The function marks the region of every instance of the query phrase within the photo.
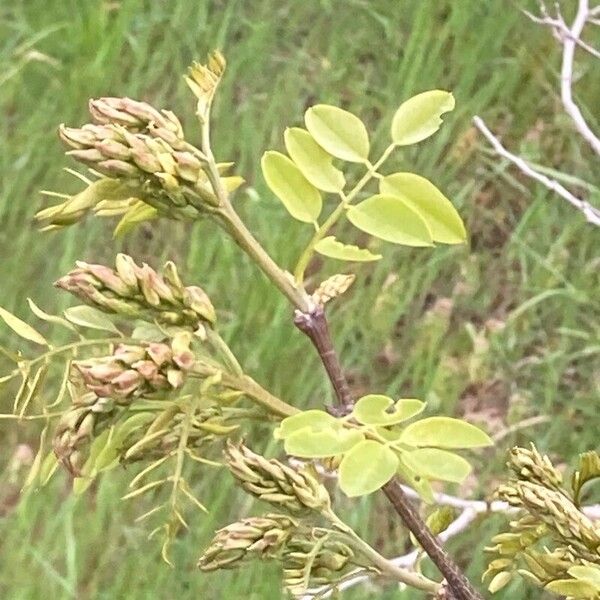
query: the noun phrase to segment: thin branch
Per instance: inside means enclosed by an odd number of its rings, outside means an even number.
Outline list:
[[[538,16],[524,9],[522,11],[531,21],[537,24],[550,27],[555,38],[562,43],[565,38],[571,39],[573,42],[596,58],[600,58],[600,51],[586,43],[581,39],[573,36],[571,30],[565,22],[561,15],[554,18],[550,16],[542,4],[542,16]],[[588,18],[586,23],[593,23],[595,19]]]
[[[557,17],[550,17],[544,2],[540,2],[540,8],[541,16],[537,16],[527,11],[523,11],[533,22],[551,27],[555,38],[561,43],[563,49],[560,79],[561,99],[566,111],[573,121],[577,129],[582,136],[592,147],[595,152],[600,155],[600,138],[596,136],[585,120],[581,111],[574,100],[572,91],[575,50],[578,45],[596,58],[600,58],[600,52],[580,39],[585,25],[593,21],[600,6],[589,9],[589,0],[578,0],[578,9],[574,20],[569,28],[557,7]]]
[[[600,226],[600,211],[594,207],[588,202],[580,199],[573,194],[557,181],[546,176],[538,172],[532,167],[522,158],[508,151],[499,140],[488,128],[480,117],[475,116],[472,121],[478,129],[490,143],[496,152],[519,168],[523,174],[537,181],[567,201],[584,215],[587,221],[597,226]]]
[[[523,429],[531,427],[551,421],[551,417],[547,415],[539,415],[522,420],[501,430],[492,436],[494,443],[496,443],[517,432]]]
[[[335,395],[338,402],[338,406],[335,411],[337,416],[343,416],[352,410],[352,400],[348,384],[333,345],[326,318],[322,306],[317,306],[314,310],[307,312],[296,311],[294,321],[297,328],[308,336],[315,347],[324,366],[335,391]]]
[[[573,120],[579,132],[589,143],[597,154],[600,155],[600,139],[595,135],[587,124],[579,108],[574,101],[572,95],[572,84],[574,57],[576,45],[574,40],[579,39],[589,16],[589,7],[588,0],[579,0],[578,9],[577,13],[570,30],[571,36],[563,40],[563,55],[561,71],[561,97],[566,110]]]
[[[446,553],[439,541],[428,528],[404,491],[398,479],[393,479],[382,488],[384,492],[396,510],[401,516],[406,525],[423,549],[445,578],[456,600],[482,600],[481,596],[473,587],[468,579],[461,570]]]

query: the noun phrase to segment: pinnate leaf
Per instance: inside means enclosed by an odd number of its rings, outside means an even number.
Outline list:
[[[330,154],[338,158],[352,162],[363,162],[368,159],[369,149],[369,142],[368,133],[365,126],[360,119],[351,113],[334,106],[321,104],[309,108],[305,114],[305,124],[310,134],[321,147]]]
[[[315,250],[320,254],[332,258],[340,260],[363,262],[374,261],[381,259],[381,255],[371,253],[369,250],[360,248],[355,245],[349,245],[341,243],[333,236],[328,236],[320,240],[315,246]]]
[[[462,483],[472,470],[470,463],[462,457],[456,454],[443,450],[435,448],[420,448],[413,451],[407,452],[402,455],[405,460],[417,474],[425,478],[458,483]]]
[[[284,135],[286,150],[291,158],[309,182],[317,188],[326,192],[339,192],[344,188],[345,180],[343,173],[332,165],[332,156],[321,147],[313,138],[308,131],[301,128],[288,128]]]
[[[479,428],[467,422],[457,419],[439,416],[419,420],[407,426],[400,437],[399,441],[409,446],[422,447],[431,446],[445,448],[471,448],[488,446],[494,444],[489,436]]]
[[[414,96],[400,105],[393,118],[391,132],[393,142],[398,145],[407,145],[419,142],[427,138],[436,132],[442,123],[441,115],[454,109],[455,101],[451,93],[441,90],[432,90]]]
[[[425,178],[413,173],[395,173],[380,180],[380,193],[390,195],[397,196],[419,213],[426,222],[430,230],[434,241],[449,244],[456,244],[463,243],[466,238],[466,232],[462,219],[452,204],[435,185]]]
[[[0,308],[0,317],[6,324],[11,329],[22,338],[40,345],[48,346],[49,344],[41,334],[32,327],[8,311],[1,307]]]
[[[370,197],[348,210],[347,216],[351,223],[361,230],[386,241],[407,246],[423,247],[432,245],[432,235],[425,221],[422,216],[400,198],[390,195],[379,194]]]
[[[387,483],[395,475],[399,460],[395,452],[388,447],[373,440],[364,440],[352,448],[343,458],[339,468],[339,484],[342,491],[349,497],[355,497],[369,494],[377,490]]]
[[[358,422],[367,425],[379,425],[384,426],[396,424],[406,420],[422,412],[425,407],[425,403],[416,399],[401,399],[394,403],[393,399],[383,395],[372,394],[361,397],[356,403],[353,410],[352,415]]]
[[[319,192],[305,177],[297,166],[286,156],[276,151],[268,151],[263,156],[261,162],[262,171],[266,182],[270,189],[282,202],[290,214],[296,219],[303,222],[311,223],[317,220],[322,208],[322,199]]]

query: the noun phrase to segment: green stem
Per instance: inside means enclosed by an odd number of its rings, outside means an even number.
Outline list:
[[[348,195],[341,194],[342,198],[342,202],[338,205],[321,226],[317,230],[301,255],[294,271],[294,278],[301,284],[304,279],[304,273],[312,257],[316,244],[324,238],[331,228],[340,218],[349,204],[355,199],[357,195],[372,178],[394,149],[395,145],[391,144],[384,152],[377,162],[374,164],[367,163],[368,169],[364,176],[358,182]]]
[[[248,395],[255,403],[260,405],[265,408],[271,413],[282,418],[292,416],[300,412],[298,409],[273,395],[257,383],[257,382],[247,375],[245,375],[239,378],[235,378],[232,383],[241,391]]]
[[[275,396],[269,392],[249,376],[244,374],[238,376],[222,372],[221,377],[221,383],[226,387],[243,392],[250,400],[266,409],[272,414],[280,418],[285,418],[296,414],[301,411]],[[218,365],[211,365],[204,362],[195,364],[192,373],[203,378],[212,376],[218,373],[220,369]]]
[[[212,328],[208,327],[206,330],[208,339],[221,356],[226,366],[230,369],[231,373],[237,376],[242,376],[244,373],[242,368],[237,359],[229,347],[220,335]]]
[[[340,519],[332,510],[326,516],[332,523],[335,527],[350,537],[357,548],[364,555],[380,570],[382,574],[388,577],[412,587],[432,594],[436,594],[442,585],[420,574],[398,566],[381,555],[358,535],[355,531]]]
[[[297,286],[293,280],[292,276],[279,267],[247,228],[229,201],[228,194],[222,184],[215,159],[210,145],[210,125],[208,117],[201,118],[202,142],[202,150],[206,157],[206,173],[219,203],[217,213],[220,218],[218,222],[233,238],[241,248],[259,267],[265,274],[290,301],[294,307],[303,312],[307,312],[312,306],[310,298],[302,288]]]
[[[221,223],[241,248],[258,266],[273,283],[288,299],[294,307],[302,312],[308,312],[312,306],[309,295],[294,282],[292,275],[286,272],[278,266],[246,227],[232,206],[228,203],[222,206],[220,213]]]

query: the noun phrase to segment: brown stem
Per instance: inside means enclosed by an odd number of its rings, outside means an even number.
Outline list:
[[[481,596],[473,587],[468,579],[461,570],[452,560],[426,525],[403,490],[398,480],[394,478],[383,487],[383,491],[410,531],[445,578],[454,600],[482,600]]]
[[[332,341],[324,311],[320,305],[309,312],[296,311],[294,322],[297,328],[308,336],[317,350],[331,382],[334,388],[338,405],[335,410],[336,416],[343,416],[352,410],[352,400],[349,388],[336,352],[333,346]]]
[[[402,490],[399,480],[395,478],[383,487],[384,492],[405,524],[446,579],[448,592],[447,600],[482,600],[481,596],[472,586],[460,569],[445,552],[440,543],[431,532]],[[341,416],[347,414],[352,410],[353,400],[337,354],[333,346],[327,320],[322,307],[318,307],[308,312],[296,311],[294,322],[297,328],[307,335],[317,350],[335,391],[338,404],[334,412]]]

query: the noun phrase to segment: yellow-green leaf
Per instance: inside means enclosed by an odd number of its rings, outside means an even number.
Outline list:
[[[361,248],[355,245],[349,245],[341,243],[333,236],[328,236],[319,241],[315,246],[315,250],[319,253],[325,256],[336,259],[341,260],[363,262],[380,260],[382,256],[378,254],[372,254],[369,250]]]
[[[425,407],[425,403],[416,399],[401,399],[396,402],[391,398],[384,395],[370,394],[360,398],[356,403],[352,412],[352,416],[359,422],[366,425],[376,425],[387,426],[399,423],[409,419],[423,411]]]
[[[67,320],[72,323],[80,326],[119,334],[119,331],[111,320],[101,312],[89,306],[82,305],[65,309],[64,314]]]
[[[456,454],[435,448],[420,448],[413,451],[407,452],[403,454],[403,458],[412,468],[417,474],[425,478],[458,483],[462,483],[472,470],[470,463],[462,457]]]
[[[310,426],[302,428],[285,438],[284,447],[287,454],[304,458],[322,458],[340,455],[345,453],[364,440],[364,434],[357,430],[344,428],[341,423],[335,423],[332,427],[325,429],[314,429]]]
[[[399,460],[394,451],[374,440],[365,440],[354,446],[345,456],[340,463],[339,472],[339,484],[342,491],[349,497],[355,497],[369,494],[377,490],[387,483],[395,475]]]
[[[425,178],[412,173],[395,173],[380,180],[380,193],[389,195],[398,196],[421,215],[426,222],[431,232],[433,241],[450,244],[463,243],[467,237],[462,219],[452,204],[435,185]]]
[[[378,238],[394,243],[409,246],[420,247],[431,246],[433,241],[431,232],[425,221],[418,212],[401,199],[395,196],[379,194],[372,196],[355,206],[350,207],[346,215],[351,223],[360,229]]]
[[[299,413],[286,418],[282,420],[279,427],[275,429],[273,434],[276,439],[285,439],[297,431],[304,428],[309,427],[315,431],[332,428],[336,425],[337,421],[332,415],[321,410],[315,409],[311,409]]]
[[[455,108],[455,100],[451,93],[441,90],[432,90],[414,96],[400,105],[393,118],[391,132],[393,142],[398,145],[408,145],[422,141],[437,131],[442,123],[441,115]]]
[[[470,423],[457,419],[439,416],[423,419],[406,426],[399,439],[400,442],[410,446],[421,447],[431,446],[445,448],[471,448],[488,446],[493,444],[491,438],[483,431]]]
[[[282,202],[292,217],[303,222],[311,223],[317,220],[322,208],[322,199],[319,192],[305,177],[297,166],[286,156],[276,151],[268,151],[263,156],[261,162],[262,171],[267,184],[271,190]]]
[[[404,459],[408,452],[401,452],[397,469],[398,475],[419,494],[420,498],[426,503],[431,504],[434,502],[434,497],[432,488],[429,480],[418,475]]]
[[[309,132],[316,142],[330,154],[338,158],[352,162],[363,162],[368,159],[369,149],[369,140],[366,128],[360,119],[351,113],[334,106],[321,104],[309,108],[305,114],[305,124]]]
[[[49,344],[41,334],[32,327],[8,311],[1,307],[0,308],[0,317],[6,324],[9,327],[22,338],[40,345],[48,346]]]
[[[343,173],[332,165],[332,156],[321,147],[307,131],[301,128],[288,128],[284,135],[286,150],[291,158],[309,182],[320,190],[333,193],[341,191],[344,187],[345,181]]]

